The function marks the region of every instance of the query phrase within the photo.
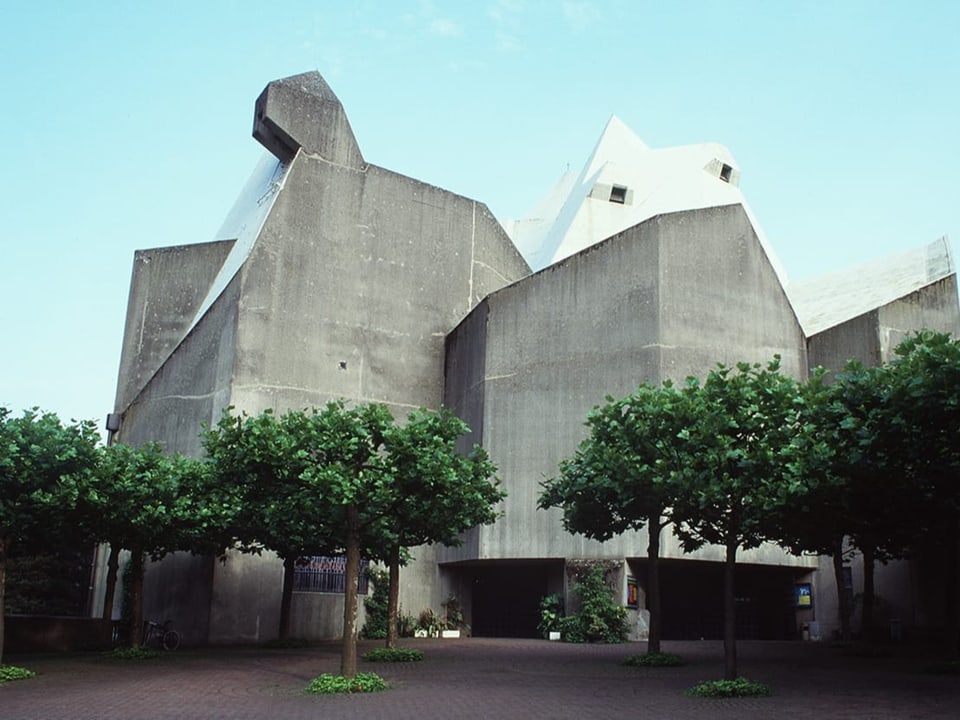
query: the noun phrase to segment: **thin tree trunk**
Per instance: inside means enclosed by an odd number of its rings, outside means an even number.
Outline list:
[[[648,525],[649,542],[648,547],[648,574],[647,603],[650,614],[649,618],[648,653],[659,653],[661,649],[661,629],[662,625],[661,610],[660,575],[660,520],[659,516],[649,518]]]
[[[733,680],[737,678],[736,620],[735,577],[737,542],[734,535],[731,531],[727,537],[724,573],[724,637],[725,659],[725,680]]]
[[[118,576],[119,562],[119,556],[120,548],[111,543],[108,557],[104,599],[104,604],[102,614],[102,618],[105,624],[112,623],[114,601]]]
[[[834,551],[832,558],[835,581],[837,586],[839,619],[841,630],[841,638],[844,642],[848,642],[852,639],[851,626],[851,616],[850,599],[848,594],[844,585],[843,568],[843,538],[841,538],[838,545]]]
[[[397,648],[398,636],[399,594],[400,546],[398,542],[391,548],[389,562],[388,608],[386,648]]]
[[[11,542],[7,537],[0,537],[0,665],[2,665],[3,659],[3,651],[5,636],[4,620],[5,604],[5,576],[8,552]]]
[[[355,504],[351,503],[346,508],[347,525],[346,534],[346,568],[344,602],[344,615],[341,660],[341,675],[347,678],[355,677],[357,670],[357,641],[356,632],[358,609],[357,605],[358,595],[360,542],[360,528],[359,511]]]
[[[131,609],[130,628],[130,645],[134,648],[140,647],[142,643],[143,625],[143,594],[144,560],[143,552],[135,548],[131,553],[131,563],[130,604]]]
[[[874,640],[876,633],[874,618],[875,598],[874,576],[875,572],[875,547],[871,544],[867,544],[862,550],[863,556],[863,593],[862,616],[862,634],[865,640]]]
[[[297,557],[295,556],[284,557],[283,565],[284,569],[278,636],[280,641],[285,641],[289,639],[291,608],[294,582],[295,568]]]

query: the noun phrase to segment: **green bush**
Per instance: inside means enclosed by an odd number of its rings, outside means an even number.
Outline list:
[[[577,613],[561,618],[558,623],[562,639],[567,642],[580,643],[588,642],[617,643],[623,642],[627,633],[626,610],[616,601],[613,590],[606,582],[606,569],[603,563],[592,563],[579,578],[574,591],[579,601],[580,609]]]
[[[734,680],[727,680],[709,681],[701,683],[688,690],[685,694],[691,697],[716,698],[756,697],[769,696],[769,689],[761,683],[750,681],[744,678],[738,678]]]
[[[384,571],[373,571],[370,576],[373,584],[373,592],[363,599],[366,615],[365,623],[360,633],[361,637],[368,639],[384,639],[387,635],[388,624],[389,574]]]
[[[341,675],[323,674],[311,681],[305,689],[305,693],[316,694],[360,693],[381,691],[387,688],[386,682],[375,673],[358,673],[353,678],[348,678]]]
[[[35,676],[35,673],[27,669],[15,666],[5,665],[0,665],[0,683],[3,683],[18,680],[26,679]]]
[[[543,638],[548,638],[550,632],[555,632],[560,630],[560,623],[564,614],[564,601],[562,595],[555,593],[542,597],[540,604],[540,613],[541,619],[538,625],[538,631]]]
[[[631,655],[626,657],[623,662],[624,665],[634,667],[677,667],[685,665],[686,661],[681,657],[675,654],[658,652],[659,653],[648,653]]]
[[[136,661],[154,659],[159,657],[159,652],[151,648],[139,647],[117,647],[110,652],[105,654],[112,659],[126,661]]]
[[[404,648],[379,648],[369,651],[362,656],[364,660],[372,662],[410,662],[421,661],[424,656],[422,651],[416,649]]]

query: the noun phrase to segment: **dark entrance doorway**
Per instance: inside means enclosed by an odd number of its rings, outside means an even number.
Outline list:
[[[552,579],[554,588],[562,582],[562,563],[501,562],[495,564],[474,566],[464,571],[472,579],[472,614],[471,633],[478,637],[538,637],[539,605],[543,596],[549,593]]]

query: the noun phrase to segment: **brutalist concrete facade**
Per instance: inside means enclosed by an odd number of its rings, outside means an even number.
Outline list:
[[[585,414],[608,395],[624,395],[641,383],[705,375],[717,362],[764,361],[779,353],[785,373],[804,379],[810,366],[859,356],[872,363],[885,358],[899,332],[926,327],[956,331],[959,316],[953,268],[914,292],[809,332],[748,210],[738,202],[653,216],[534,274],[485,205],[365,162],[339,100],[317,73],[272,82],[256,102],[254,136],[269,150],[214,243],[141,251],[135,258],[115,410],[123,417],[118,442],[160,441],[171,450],[200,454],[199,430],[231,405],[250,413],[317,406],[334,399],[386,403],[398,418],[415,408],[449,405],[473,427],[464,445],[480,442],[489,451],[509,494],[497,524],[469,531],[461,548],[417,548],[415,563],[403,571],[401,606],[413,615],[455,592],[477,634],[532,635],[540,596],[569,588],[565,570],[575,560],[604,559],[619,565],[621,580],[645,575],[646,533],[628,533],[603,544],[564,533],[557,513],[536,510],[540,484],[583,439]],[[174,618],[190,642],[259,641],[276,637],[282,572],[277,559],[232,555],[222,567],[210,560],[176,556],[151,567],[147,576],[148,614]],[[768,546],[743,553],[742,586],[753,637],[791,637],[799,617],[783,601],[795,582],[813,580],[818,562]],[[707,590],[724,556],[719,547],[684,555],[670,533],[664,533],[666,605],[674,610],[665,627],[667,637],[711,636],[721,602]],[[342,595],[295,594],[292,634],[314,639],[340,635]],[[645,634],[643,602],[634,613],[636,638]]]
[[[255,136],[278,158],[277,180],[254,203],[272,202],[253,238],[236,237],[212,244],[141,252],[136,254],[116,407],[123,420],[116,442],[160,441],[171,450],[198,455],[201,424],[215,424],[227,405],[251,413],[320,406],[333,399],[385,403],[399,419],[418,407],[438,407],[441,401],[445,335],[487,294],[529,273],[528,267],[485,205],[364,162],[339,101],[319,75],[312,73],[271,83],[256,104]],[[192,641],[262,640],[275,636],[279,607],[280,569],[276,561],[234,555],[222,566],[204,560],[176,557],[152,567],[147,575],[148,613],[174,618]],[[338,596],[297,595],[293,612],[294,634],[330,638],[338,633]],[[420,551],[420,564],[409,570],[405,607],[439,606],[435,569],[428,549]]]

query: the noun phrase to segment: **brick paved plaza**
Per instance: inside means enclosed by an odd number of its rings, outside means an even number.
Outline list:
[[[548,718],[554,720],[589,718],[730,718],[871,719],[960,718],[960,676],[923,673],[925,659],[900,652],[859,658],[821,644],[743,642],[738,645],[742,676],[769,684],[773,694],[765,699],[707,700],[683,697],[683,691],[700,681],[722,678],[722,644],[717,642],[667,642],[662,649],[684,655],[690,663],[682,668],[642,669],[621,666],[622,657],[646,650],[642,643],[609,646],[573,645],[533,640],[468,639],[456,640],[408,640],[402,644],[424,650],[424,662],[405,664],[361,662],[360,670],[377,672],[392,684],[387,692],[352,696],[306,696],[300,692],[312,677],[339,669],[338,645],[288,650],[241,648],[181,650],[150,661],[119,663],[97,654],[13,656],[4,660],[37,671],[36,678],[0,685],[0,719],[103,720],[350,718],[403,720]],[[362,642],[361,652],[381,643]]]

